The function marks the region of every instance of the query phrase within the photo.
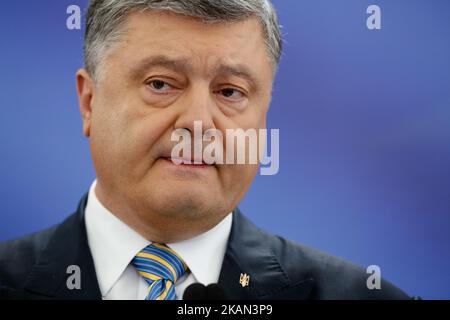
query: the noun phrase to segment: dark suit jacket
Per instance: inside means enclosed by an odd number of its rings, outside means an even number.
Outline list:
[[[369,290],[366,285],[368,275],[365,270],[345,261],[267,233],[259,229],[248,220],[236,209],[233,213],[233,222],[229,240],[220,275],[219,283],[224,289],[230,299],[410,299],[406,294],[382,279],[381,289]],[[87,193],[80,201],[77,211],[60,224],[29,236],[6,242],[0,244],[0,299],[102,299],[90,250],[88,245],[84,219],[84,211],[87,200]],[[81,271],[81,289],[68,289],[66,283],[68,276],[67,267],[71,265],[78,265]],[[241,272],[250,275],[249,285],[244,287],[239,284]]]

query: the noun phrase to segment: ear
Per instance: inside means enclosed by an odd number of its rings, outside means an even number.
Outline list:
[[[79,69],[76,74],[77,90],[79,101],[79,106],[83,124],[83,133],[86,137],[90,137],[91,120],[92,108],[92,101],[94,90],[94,83],[92,79],[88,73],[85,69]]]

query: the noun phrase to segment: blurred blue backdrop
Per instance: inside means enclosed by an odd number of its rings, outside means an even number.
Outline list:
[[[269,119],[269,128],[279,128],[281,141],[280,172],[274,176],[258,176],[240,207],[255,223],[270,231],[350,260],[365,267],[374,264],[381,266],[382,275],[409,293],[427,298],[450,299],[450,0],[398,0],[394,1],[334,0],[273,1],[278,9],[286,41],[284,54],[277,79]],[[1,191],[0,241],[20,236],[59,222],[73,211],[81,195],[87,191],[95,175],[90,159],[87,140],[82,136],[75,86],[75,72],[82,64],[83,31],[66,29],[66,8],[73,3],[85,9],[86,1],[9,1],[2,3],[0,17],[1,50],[0,55],[0,101]],[[380,5],[382,12],[382,30],[368,30],[366,8],[371,4]]]

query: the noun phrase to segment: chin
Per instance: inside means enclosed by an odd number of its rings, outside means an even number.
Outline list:
[[[210,192],[201,192],[204,190],[183,189],[181,190],[163,190],[147,198],[148,204],[152,211],[168,218],[177,218],[195,220],[204,219],[219,212],[221,207],[218,201],[216,204],[212,199],[218,199],[215,195]]]

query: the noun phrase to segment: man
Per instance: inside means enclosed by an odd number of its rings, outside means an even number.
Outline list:
[[[272,85],[281,52],[281,37],[276,15],[271,4],[265,0],[146,0],[92,0],[88,8],[85,41],[85,68],[77,71],[77,86],[84,135],[88,138],[97,178],[81,201],[76,212],[60,225],[30,236],[0,244],[0,291],[3,297],[75,299],[181,299],[187,287],[196,282],[204,284],[218,283],[229,299],[408,299],[407,295],[387,282],[381,281],[381,289],[369,290],[366,271],[347,262],[259,230],[236,209],[257,172],[258,164],[210,163],[183,152],[180,156],[183,164],[175,163],[173,133],[181,129],[193,136],[196,123],[201,123],[202,133],[212,130],[223,132],[228,129],[264,129],[271,97]],[[224,143],[224,153],[231,152]]]

